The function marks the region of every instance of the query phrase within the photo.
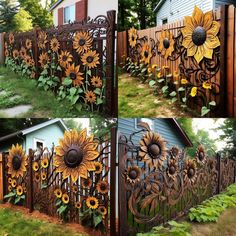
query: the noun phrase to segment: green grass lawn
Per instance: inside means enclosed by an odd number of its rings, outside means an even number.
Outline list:
[[[39,236],[63,236],[67,235],[74,236],[88,235],[82,232],[76,232],[73,230],[64,225],[51,223],[37,219],[30,218],[25,216],[20,212],[14,211],[10,209],[8,209],[0,208],[0,235],[3,236],[24,236],[28,235]]]
[[[193,117],[194,115],[189,111],[184,110],[176,103],[172,104],[170,100],[165,98],[161,96],[154,96],[153,91],[148,84],[144,84],[140,82],[138,78],[130,77],[129,74],[120,74],[118,81],[119,88],[118,99],[118,107],[119,117],[161,117]]]
[[[70,103],[65,100],[59,101],[51,91],[45,91],[37,87],[37,81],[28,79],[22,78],[14,73],[9,71],[6,67],[0,67],[0,90],[4,90],[7,94],[0,95],[0,109],[8,108],[17,105],[30,105],[33,107],[27,112],[19,117],[30,117],[34,118],[47,117],[66,117],[70,118],[75,117],[95,117],[100,115],[96,113],[80,112],[75,109],[71,109]],[[12,97],[19,94],[20,98],[17,98],[13,101],[8,100]],[[0,117],[4,117],[1,113]]]

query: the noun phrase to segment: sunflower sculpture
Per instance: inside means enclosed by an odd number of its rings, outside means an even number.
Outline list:
[[[81,182],[82,187],[86,189],[90,189],[93,183],[93,181],[89,178],[85,179],[82,179]]]
[[[173,34],[168,30],[162,30],[159,44],[158,50],[161,54],[161,55],[165,57],[166,60],[169,56],[171,56],[174,50],[174,43]]]
[[[69,53],[71,52],[65,51],[61,51],[61,54],[59,56],[59,60],[58,60],[60,64],[60,66],[63,66],[61,67],[66,68],[69,63],[72,62],[73,58],[73,56]]]
[[[177,159],[179,158],[180,152],[179,148],[175,146],[170,149],[170,154],[172,158]]]
[[[170,179],[175,180],[177,176],[178,172],[178,164],[176,159],[170,159],[167,164],[167,168],[166,172],[169,178],[172,178]]]
[[[75,129],[71,131],[66,131],[63,139],[60,139],[59,144],[55,149],[56,154],[54,158],[54,166],[56,166],[56,172],[63,174],[63,179],[71,177],[73,183],[77,181],[79,176],[86,179],[88,178],[88,171],[96,171],[94,160],[98,158],[99,154],[97,150],[98,144],[93,141],[93,136],[87,138],[87,130],[85,129],[78,133]]]
[[[154,168],[158,168],[162,167],[164,160],[166,160],[167,153],[166,142],[159,134],[155,133],[151,132],[147,132],[147,133],[140,142],[140,148],[139,155],[142,159],[143,161],[147,163],[149,167]]]
[[[129,39],[129,46],[130,44],[131,48],[134,48],[136,46],[137,42],[138,34],[137,35],[137,30],[133,27],[128,31]]]
[[[96,189],[99,193],[103,194],[107,194],[109,190],[109,185],[107,181],[99,181],[97,184]]]
[[[97,209],[99,205],[99,203],[97,198],[92,196],[93,197],[88,197],[86,200],[86,204],[88,208],[93,209]]]
[[[196,5],[192,17],[188,16],[185,17],[185,27],[182,29],[183,39],[182,45],[187,49],[187,55],[191,57],[193,55],[196,60],[198,64],[204,58],[212,59],[213,54],[213,50],[219,46],[220,46],[220,42],[218,36],[219,31],[220,27],[220,23],[214,20],[213,12],[211,11],[204,14],[201,9],[199,9]]]
[[[27,49],[31,49],[32,47],[32,41],[30,39],[26,39],[26,41],[25,45]]]
[[[9,155],[7,164],[8,170],[8,174],[11,175],[11,178],[17,177],[16,178],[20,177],[23,177],[25,172],[26,172],[27,160],[27,155],[26,157],[25,152],[20,144],[15,145],[17,146],[13,145],[9,151]]]
[[[71,64],[68,64],[68,66],[65,72],[66,76],[70,78],[71,79],[74,86],[77,87],[81,87],[79,86],[83,85],[83,82],[84,78],[82,77],[83,73],[81,72],[80,71],[80,65],[76,66],[75,66],[74,62],[71,66]]]
[[[47,34],[45,32],[41,31],[38,36],[38,47],[41,49],[45,49],[46,47],[46,43],[48,42],[47,39]]]
[[[200,164],[205,164],[207,159],[206,158],[206,153],[204,148],[203,145],[199,145],[196,153],[196,161]]]
[[[94,162],[95,166],[96,169],[94,173],[97,174],[101,174],[103,170],[103,166],[102,163],[98,162]]]
[[[96,50],[92,51],[93,50],[90,50],[88,51],[84,54],[83,55],[81,58],[81,60],[84,66],[88,67],[90,69],[96,68],[98,64],[99,65],[100,64],[99,59],[99,55]]]
[[[42,52],[42,54],[40,54],[39,59],[39,63],[40,63],[42,68],[45,68],[48,64],[50,61],[50,59],[47,53],[48,52]]]
[[[143,62],[145,64],[149,64],[152,57],[152,53],[150,45],[147,43],[145,43],[142,48],[141,55],[141,62]]]
[[[93,41],[93,39],[91,35],[87,32],[80,31],[82,32],[77,32],[74,37],[73,40],[73,47],[77,52],[78,54],[82,54],[86,52],[91,49]]]
[[[14,35],[15,34],[11,33],[9,35],[9,40],[10,44],[13,44],[15,40]]]
[[[26,47],[21,47],[20,51],[20,55],[22,59],[24,59],[27,53],[27,52],[25,48]]]
[[[92,91],[88,91],[85,93],[85,97],[86,101],[92,104],[96,102],[96,96],[94,92]]]
[[[141,178],[141,169],[137,166],[130,166],[125,172],[126,179],[129,183],[133,185],[139,182]]]
[[[102,86],[102,82],[101,78],[97,76],[93,76],[91,79],[91,82],[93,86],[97,88],[101,88]]]
[[[50,42],[50,46],[52,51],[54,52],[58,52],[59,48],[60,48],[60,44],[58,40],[55,38],[53,38]]]
[[[107,214],[107,210],[105,206],[99,206],[98,211],[99,209],[99,211],[102,215],[104,218]]]
[[[184,181],[189,182],[191,184],[193,184],[196,180],[197,177],[196,172],[197,171],[196,164],[194,160],[190,160],[190,159],[186,161],[185,164],[184,177]]]

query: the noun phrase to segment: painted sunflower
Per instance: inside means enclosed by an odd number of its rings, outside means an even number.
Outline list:
[[[32,47],[32,41],[30,39],[26,39],[26,41],[25,45],[27,49],[31,49]]]
[[[40,175],[37,171],[34,176],[34,181],[38,183],[40,182],[41,175],[40,177]]]
[[[23,177],[25,172],[26,172],[27,161],[27,157],[22,147],[22,146],[17,144],[16,147],[14,144],[9,151],[9,155],[7,164],[8,170],[8,174],[10,174],[12,178],[16,177],[17,178],[21,176],[22,177]]]
[[[173,34],[168,30],[162,30],[159,44],[158,50],[161,54],[161,55],[165,57],[166,60],[169,56],[171,56],[174,50],[174,43]]]
[[[12,178],[8,178],[8,183],[11,184],[12,182]]]
[[[18,187],[17,185],[16,192],[19,197],[20,196],[24,193],[23,188],[20,184]]]
[[[77,185],[73,185],[72,187],[72,191],[75,193],[76,193],[80,190],[79,189]]]
[[[82,207],[82,203],[80,202],[76,202],[75,204],[75,208],[80,209]]]
[[[91,104],[96,102],[96,96],[94,92],[92,91],[87,91],[85,94],[85,98],[90,104],[91,102]]]
[[[25,61],[26,65],[31,66],[31,62],[32,58],[28,55],[27,54],[24,58],[24,63]]]
[[[38,162],[33,162],[32,166],[34,171],[37,172],[39,170],[39,166]]]
[[[47,169],[49,165],[49,161],[48,158],[43,158],[41,161],[41,166],[46,169],[46,167]]]
[[[152,57],[152,54],[150,45],[147,43],[145,43],[142,48],[141,55],[141,62],[143,62],[145,64],[149,64]]]
[[[14,35],[15,34],[11,33],[9,35],[9,40],[10,44],[13,44],[15,40]]]
[[[69,202],[69,195],[66,193],[65,192],[62,196],[62,198],[61,198],[63,203],[66,204],[70,203]]]
[[[73,40],[73,48],[78,52],[76,53],[82,54],[86,52],[91,49],[93,41],[93,39],[91,35],[87,32],[81,31],[82,32],[77,32],[74,37]]]
[[[167,166],[166,172],[169,177],[174,180],[176,178],[178,171],[178,164],[176,159],[172,159],[168,161]]]
[[[46,180],[47,176],[46,172],[41,172],[41,178],[43,181]]]
[[[90,69],[95,68],[100,64],[99,59],[99,55],[96,50],[92,51],[93,50],[90,50],[88,51],[84,54],[83,55],[81,58],[81,60],[84,66],[88,67]]]
[[[108,182],[106,181],[99,181],[97,184],[96,189],[99,193],[103,194],[107,194],[110,188]]]
[[[5,50],[5,57],[8,57],[10,55],[9,50]]]
[[[16,59],[20,56],[20,55],[19,51],[15,49],[14,51],[13,49],[13,58]]]
[[[185,26],[182,30],[183,37],[183,41],[182,45],[187,49],[187,56],[194,56],[198,64],[204,57],[212,60],[213,50],[221,45],[217,35],[219,32],[220,27],[220,23],[214,20],[213,11],[210,11],[204,14],[201,9],[199,9],[196,5],[192,17],[188,16],[185,17]]]
[[[192,87],[190,94],[191,97],[195,97],[197,94],[197,87]]]
[[[148,164],[149,168],[150,167],[160,168],[163,164],[164,160],[165,160],[167,155],[166,142],[159,134],[151,132],[147,132],[146,134],[140,142],[140,148],[139,155],[142,159],[144,161]]]
[[[87,130],[85,129],[79,132],[75,129],[71,131],[65,131],[64,138],[59,140],[59,145],[55,149],[56,154],[54,158],[54,166],[57,166],[56,172],[63,173],[63,179],[71,177],[72,182],[76,182],[79,176],[86,179],[88,178],[88,171],[95,171],[95,166],[93,161],[99,156],[99,152],[97,151],[98,143],[93,142],[93,134],[91,137],[87,137]]]
[[[205,150],[203,146],[204,145],[199,145],[197,149],[196,156],[196,161],[201,164],[205,164],[207,159]]]
[[[101,216],[106,216],[107,214],[107,210],[105,206],[99,206],[98,211],[99,209],[99,212],[103,215]]]
[[[33,58],[31,58],[30,63],[31,66],[35,66],[35,62]]]
[[[20,55],[23,60],[25,56],[26,56],[27,52],[25,48],[26,47],[21,47],[20,51]]]
[[[137,35],[137,30],[133,27],[128,31],[129,39],[129,46],[130,44],[131,48],[134,48],[136,46],[137,42],[138,34]]]
[[[83,188],[87,189],[91,188],[92,184],[92,180],[90,178],[84,179],[85,178],[81,179],[81,184]]]
[[[188,159],[190,160],[186,160],[185,163],[184,176],[184,180],[192,184],[195,182],[197,176],[196,175],[196,163],[192,160]]]
[[[102,163],[98,162],[94,162],[95,167],[96,171],[95,169],[95,174],[99,174],[102,173],[103,167]]]
[[[102,86],[102,82],[101,78],[97,76],[93,76],[91,79],[91,82],[93,86],[97,88],[101,88]]]
[[[172,158],[177,159],[179,157],[180,153],[180,151],[178,147],[176,146],[175,146],[170,149],[170,153]]]
[[[97,209],[99,205],[98,200],[97,198],[93,197],[88,197],[86,200],[86,204],[88,208],[93,209]]]
[[[74,62],[72,65],[68,64],[68,66],[65,72],[67,78],[68,76],[72,81],[73,85],[76,87],[81,87],[79,86],[83,85],[83,82],[84,78],[82,77],[83,75],[83,73],[79,71],[80,69],[80,65],[76,66],[75,66]]]
[[[48,41],[47,40],[47,36],[46,32],[41,31],[38,36],[38,47],[41,49],[45,49],[46,48],[46,44]]]
[[[58,40],[56,39],[58,38],[53,38],[50,42],[50,46],[52,51],[54,52],[58,52],[59,48],[60,48],[60,44]]]
[[[212,89],[212,83],[205,81],[207,82],[203,82],[202,87],[205,89]]]
[[[186,79],[184,78],[182,79],[181,80],[181,84],[185,85],[189,83],[190,82]]]
[[[135,184],[139,182],[141,178],[141,169],[137,166],[130,166],[126,172],[125,171],[126,180],[131,184]]]
[[[63,66],[61,67],[66,68],[69,63],[72,62],[73,58],[73,56],[69,53],[71,52],[65,51],[61,51],[61,54],[59,56],[59,60],[58,60],[60,64],[60,66]]]
[[[13,178],[11,185],[14,189],[15,188],[17,184],[17,181],[14,179]]]
[[[12,190],[12,186],[10,184],[8,187],[8,192],[11,192]]]
[[[46,65],[47,67],[47,65],[50,61],[49,57],[47,53],[48,52],[42,52],[42,54],[40,54],[39,59],[39,63],[40,63],[42,68],[44,68]]]
[[[61,198],[62,196],[62,190],[60,189],[56,189],[55,188],[54,193],[57,198]]]
[[[7,48],[8,50],[8,43],[6,41],[4,45],[6,50]]]

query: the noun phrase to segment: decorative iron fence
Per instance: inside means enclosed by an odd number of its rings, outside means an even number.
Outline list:
[[[52,89],[60,99],[68,98],[73,106],[75,104],[78,110],[85,109],[101,111],[105,112],[110,116],[116,114],[116,97],[117,91],[116,91],[114,63],[115,51],[116,11],[109,11],[106,16],[99,16],[94,19],[87,19],[87,20],[53,28],[43,31],[37,27],[34,31],[23,33],[9,33],[4,36],[5,60],[6,64],[14,71],[30,78],[34,78],[38,80],[38,85],[46,90]]]
[[[118,33],[118,63],[122,66],[127,65],[128,71],[135,75],[142,75],[151,82],[151,86],[155,88],[156,84],[160,86],[163,93],[168,95],[174,101],[179,100],[185,108],[187,106],[204,115],[210,112],[210,116],[224,116],[226,111],[225,107],[226,101],[225,82],[226,84],[225,72],[225,39],[225,25],[228,23],[224,19],[228,13],[228,7],[223,6],[214,12],[203,13],[196,7],[193,13],[192,17],[188,16],[183,20],[165,25],[139,31],[133,28],[128,31]],[[207,13],[210,18],[207,20],[203,20]],[[234,6],[230,6],[229,9],[234,8]],[[231,81],[232,77],[227,80]]]
[[[116,218],[115,199],[116,189],[111,187],[111,183],[116,182],[116,168],[115,164],[116,142],[116,128],[112,128],[111,134],[111,138],[105,140],[94,138],[93,135],[88,136],[85,129],[79,133],[75,130],[69,132],[65,131],[64,138],[59,141],[59,145],[52,149],[44,148],[43,150],[39,149],[37,151],[29,150],[29,155],[27,155],[20,145],[13,145],[8,154],[3,152],[3,190],[5,198],[15,204],[22,205],[28,208],[31,213],[34,209],[52,216],[58,216],[67,222],[76,222],[95,229],[105,230],[113,236],[116,231]]]
[[[120,235],[135,235],[135,233],[149,230],[154,226],[182,216],[192,207],[200,203],[204,200],[218,193],[224,189],[229,185],[235,182],[235,171],[236,165],[235,161],[229,159],[223,160],[218,156],[215,158],[208,158],[204,148],[201,144],[196,151],[196,155],[195,159],[188,159],[184,150],[180,150],[177,146],[167,149],[166,142],[159,134],[155,133],[145,124],[142,129],[130,135],[129,137],[121,136],[119,140],[119,209],[120,215],[119,219],[120,225]],[[135,145],[132,140],[135,134],[145,133],[140,141],[139,145]]]

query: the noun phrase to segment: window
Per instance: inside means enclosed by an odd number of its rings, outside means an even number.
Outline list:
[[[40,139],[34,138],[34,148],[35,150],[39,149],[43,149],[45,146],[45,141]]]
[[[65,7],[64,10],[64,24],[66,24],[70,22],[74,22],[75,20],[75,5],[70,5],[72,6]]]
[[[141,122],[144,122],[148,124],[151,130],[155,129],[154,128],[154,121],[152,119],[146,118],[136,118],[135,121],[135,129],[139,129],[141,128],[137,125]]]
[[[166,18],[164,19],[162,19],[162,25],[164,25],[168,23],[168,19]]]

